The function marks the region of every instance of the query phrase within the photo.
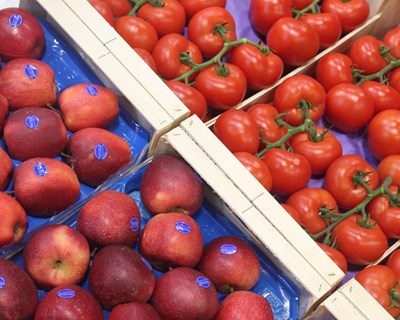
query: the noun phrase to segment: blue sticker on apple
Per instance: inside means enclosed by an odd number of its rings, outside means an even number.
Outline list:
[[[235,245],[229,244],[223,244],[220,248],[221,253],[222,253],[226,255],[232,255],[236,253],[237,251],[237,247]]]
[[[191,228],[190,227],[187,223],[183,222],[176,222],[175,226],[176,230],[180,232],[181,233],[185,234],[189,234],[191,232]]]
[[[139,228],[139,219],[135,217],[131,219],[130,222],[130,227],[132,231],[136,232]]]
[[[39,124],[39,118],[37,116],[33,115],[29,116],[28,115],[25,119],[25,124],[28,128],[32,129],[36,128]]]
[[[21,15],[19,14],[14,14],[10,16],[9,21],[10,26],[14,28],[15,27],[19,27],[22,23],[23,19]]]
[[[143,262],[149,269],[153,271],[153,269],[150,263],[143,257],[141,257],[141,258]]]
[[[75,291],[74,291],[70,289],[62,289],[60,290],[55,294],[59,297],[63,299],[70,299],[74,297],[75,295]]]
[[[38,69],[33,65],[29,64],[25,66],[24,72],[27,77],[31,79],[35,79],[38,75]]]
[[[196,281],[197,285],[201,287],[206,289],[210,287],[211,283],[209,279],[205,277],[201,276],[198,276],[196,279]]]
[[[85,87],[85,91],[90,95],[94,96],[98,95],[99,91],[94,85],[89,85]]]
[[[94,154],[97,159],[100,160],[104,160],[106,158],[107,154],[107,148],[104,144],[100,143],[101,144],[97,144],[94,150]]]
[[[4,278],[0,276],[0,289],[3,289],[5,287],[6,283]]]
[[[46,175],[48,173],[48,169],[47,169],[46,165],[40,162],[39,162],[35,164],[33,169],[35,174],[38,176],[42,177]]]

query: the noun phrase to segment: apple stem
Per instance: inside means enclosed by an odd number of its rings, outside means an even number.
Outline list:
[[[47,103],[46,105],[48,109],[49,109],[56,112],[60,115],[61,114],[60,110],[57,109],[52,106],[51,104]]]

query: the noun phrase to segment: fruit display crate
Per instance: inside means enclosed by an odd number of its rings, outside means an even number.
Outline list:
[[[206,155],[192,138],[182,128],[178,127],[173,129],[162,137],[157,146],[154,156],[138,164],[129,166],[124,174],[111,183],[96,190],[94,196],[104,190],[112,189],[123,192],[131,196],[137,203],[141,212],[142,228],[151,216],[141,202],[139,190],[143,174],[149,164],[156,158],[162,155],[169,154],[182,158],[194,169],[203,183],[205,192],[205,199],[201,208],[193,216],[199,224],[206,243],[217,236],[230,234],[242,236],[249,241],[258,254],[262,270],[260,280],[252,290],[268,299],[274,312],[275,320],[300,319],[321,300],[327,297],[344,276],[340,269],[315,245],[316,250],[314,254],[320,258],[319,266],[324,267],[326,272],[330,272],[331,282],[327,282],[323,274],[287,241],[286,237],[276,230],[220,169],[218,165]],[[76,219],[80,212],[81,206],[72,209],[70,216],[63,223],[76,228]],[[23,262],[21,252],[13,252],[8,257],[23,267]],[[84,279],[82,286],[88,289],[88,279]],[[47,292],[40,290],[38,295],[42,298]],[[104,311],[105,319],[108,315],[108,311]],[[225,295],[221,294],[220,298],[221,302]]]

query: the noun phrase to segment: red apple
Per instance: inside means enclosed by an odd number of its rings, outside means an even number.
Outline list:
[[[103,320],[103,311],[98,301],[94,297],[94,296],[80,286],[74,285],[59,285],[48,292],[40,302],[35,313],[34,320],[61,319],[74,319],[97,320]]]
[[[165,271],[174,267],[195,267],[200,260],[203,250],[204,245],[203,238],[200,228],[196,221],[190,216],[179,213],[162,213],[152,217],[145,225],[140,235],[139,244],[139,251],[151,264],[156,270]]]
[[[154,307],[147,303],[133,302],[129,302],[131,303],[126,303],[118,305],[112,309],[109,315],[108,320],[122,320],[120,319],[129,320],[138,320],[136,319],[145,320],[161,320],[161,319]]]
[[[97,194],[82,207],[77,219],[77,229],[84,235],[91,245],[96,247],[100,247],[117,244],[132,246],[136,243],[140,229],[140,211],[134,199],[122,192],[111,190],[106,190]]]
[[[0,319],[5,320],[12,320],[19,319],[27,320],[32,319],[33,316],[38,303],[38,293],[34,283],[27,273],[19,266],[14,262],[4,259],[0,259]]]
[[[130,247],[122,245],[112,245],[100,249],[94,257],[92,264],[89,271],[89,286],[92,293],[98,300],[104,309],[109,310],[120,304],[134,301],[139,302],[147,302],[152,295],[155,284],[155,276],[153,271],[145,260],[135,251]]]
[[[0,191],[4,191],[9,185],[10,181],[11,181],[14,170],[14,166],[12,161],[8,154],[4,149],[0,147]]]
[[[35,157],[46,157],[53,158],[60,154],[64,149],[67,143],[67,131],[61,118],[57,112],[49,109],[36,107],[29,107],[17,110],[10,115],[7,120],[4,127],[4,139],[6,143],[8,151],[12,158],[23,161]]]
[[[29,238],[23,251],[23,258],[25,269],[39,288],[50,289],[60,285],[76,284],[82,280],[89,266],[90,258],[90,250],[88,242],[82,234],[68,225],[48,225],[37,231]]]
[[[40,58],[42,54],[45,44],[45,37],[43,29],[36,17],[26,10],[22,8],[6,8],[1,10],[0,11],[0,58],[5,62],[17,58]]]
[[[119,108],[117,96],[112,90],[97,84],[85,83],[70,86],[61,92],[58,99],[58,104],[60,108],[65,126],[72,132],[85,128],[94,127],[106,128],[119,116]],[[104,2],[103,4],[107,6]]]
[[[236,291],[229,294],[222,302],[219,310],[215,320],[244,320],[242,319],[251,320],[274,320],[273,312],[269,303],[267,299],[253,292],[249,291]]]
[[[55,75],[53,69],[47,64],[39,60],[27,58],[19,58],[8,62],[0,72],[0,93],[7,98],[10,110],[12,111],[23,108],[30,107],[45,107],[49,105],[53,105],[56,101],[56,92]]]
[[[28,219],[25,211],[21,205],[12,197],[4,192],[0,192],[0,204],[1,202],[0,211],[0,247],[9,244],[13,243],[17,243],[23,238],[25,234],[27,229]]]
[[[9,110],[8,101],[6,97],[0,94],[0,134],[3,130],[3,128],[5,123],[8,116]]]
[[[76,173],[81,182],[91,187],[97,187],[118,171],[124,165],[130,162],[131,158],[131,151],[128,142],[121,137],[114,133],[101,128],[85,128],[74,133],[67,143],[67,153],[69,156],[67,160]]]
[[[20,202],[29,215],[41,217],[48,217],[59,213],[67,208],[77,200],[80,194],[80,184],[74,171],[66,164],[58,160],[50,158],[41,157],[27,160],[23,162],[15,169],[14,176],[14,190],[16,199]]]
[[[206,275],[213,283],[218,291],[225,293],[229,293],[238,290],[249,290],[258,282],[261,272],[259,259],[256,253],[249,243],[238,236],[220,236],[210,241],[204,248],[203,254],[197,267],[198,270]]]
[[[206,320],[210,320],[214,319],[218,311],[219,305],[219,301],[217,291],[209,279],[200,272],[191,268],[184,267],[180,267],[171,270],[162,275],[157,281],[151,300],[152,304],[160,316],[164,320],[195,320],[199,319]],[[247,319],[246,317],[241,319]]]
[[[143,204],[150,213],[155,214],[169,212],[178,212],[192,215],[201,207],[204,196],[203,187],[201,182],[193,169],[183,160],[174,156],[168,155],[161,155],[150,163],[143,175],[140,188],[140,193]]]

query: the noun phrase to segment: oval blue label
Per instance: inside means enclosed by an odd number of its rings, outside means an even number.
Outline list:
[[[176,222],[175,226],[176,230],[180,232],[181,233],[185,234],[189,234],[191,232],[191,228],[190,227],[187,223],[183,222]]]
[[[3,289],[5,287],[6,283],[4,278],[0,276],[0,289]]]
[[[132,231],[136,232],[139,228],[139,219],[135,217],[131,219],[130,222],[130,227]]]
[[[210,287],[211,284],[209,279],[207,278],[202,276],[198,276],[196,279],[196,281],[197,285],[201,287],[206,289]]]
[[[75,291],[74,291],[70,289],[63,289],[61,290],[60,290],[55,294],[59,297],[63,299],[70,299],[74,297],[75,295]]]
[[[41,177],[45,176],[48,172],[46,165],[40,162],[34,165],[34,172],[37,176],[41,176]]]
[[[237,247],[235,245],[229,244],[223,244],[220,248],[221,253],[222,253],[226,255],[232,255],[236,253],[237,251]]]
[[[94,96],[98,95],[99,91],[94,85],[89,85],[85,87],[85,91],[90,95]]]
[[[106,158],[107,154],[107,148],[104,144],[100,143],[101,144],[97,144],[94,150],[94,154],[97,159],[100,160],[104,160]]]
[[[29,116],[28,115],[25,119],[25,124],[28,128],[32,129],[36,128],[39,124],[39,118],[37,116],[33,115]]]
[[[15,14],[11,15],[9,19],[9,23],[11,27],[17,27],[21,25],[23,20],[22,16],[19,14]]]
[[[25,66],[24,72],[27,77],[31,79],[35,79],[38,75],[38,69],[33,65],[29,64]]]
[[[141,258],[143,262],[148,268],[149,269],[153,271],[153,269],[150,263],[143,257],[141,257]]]

